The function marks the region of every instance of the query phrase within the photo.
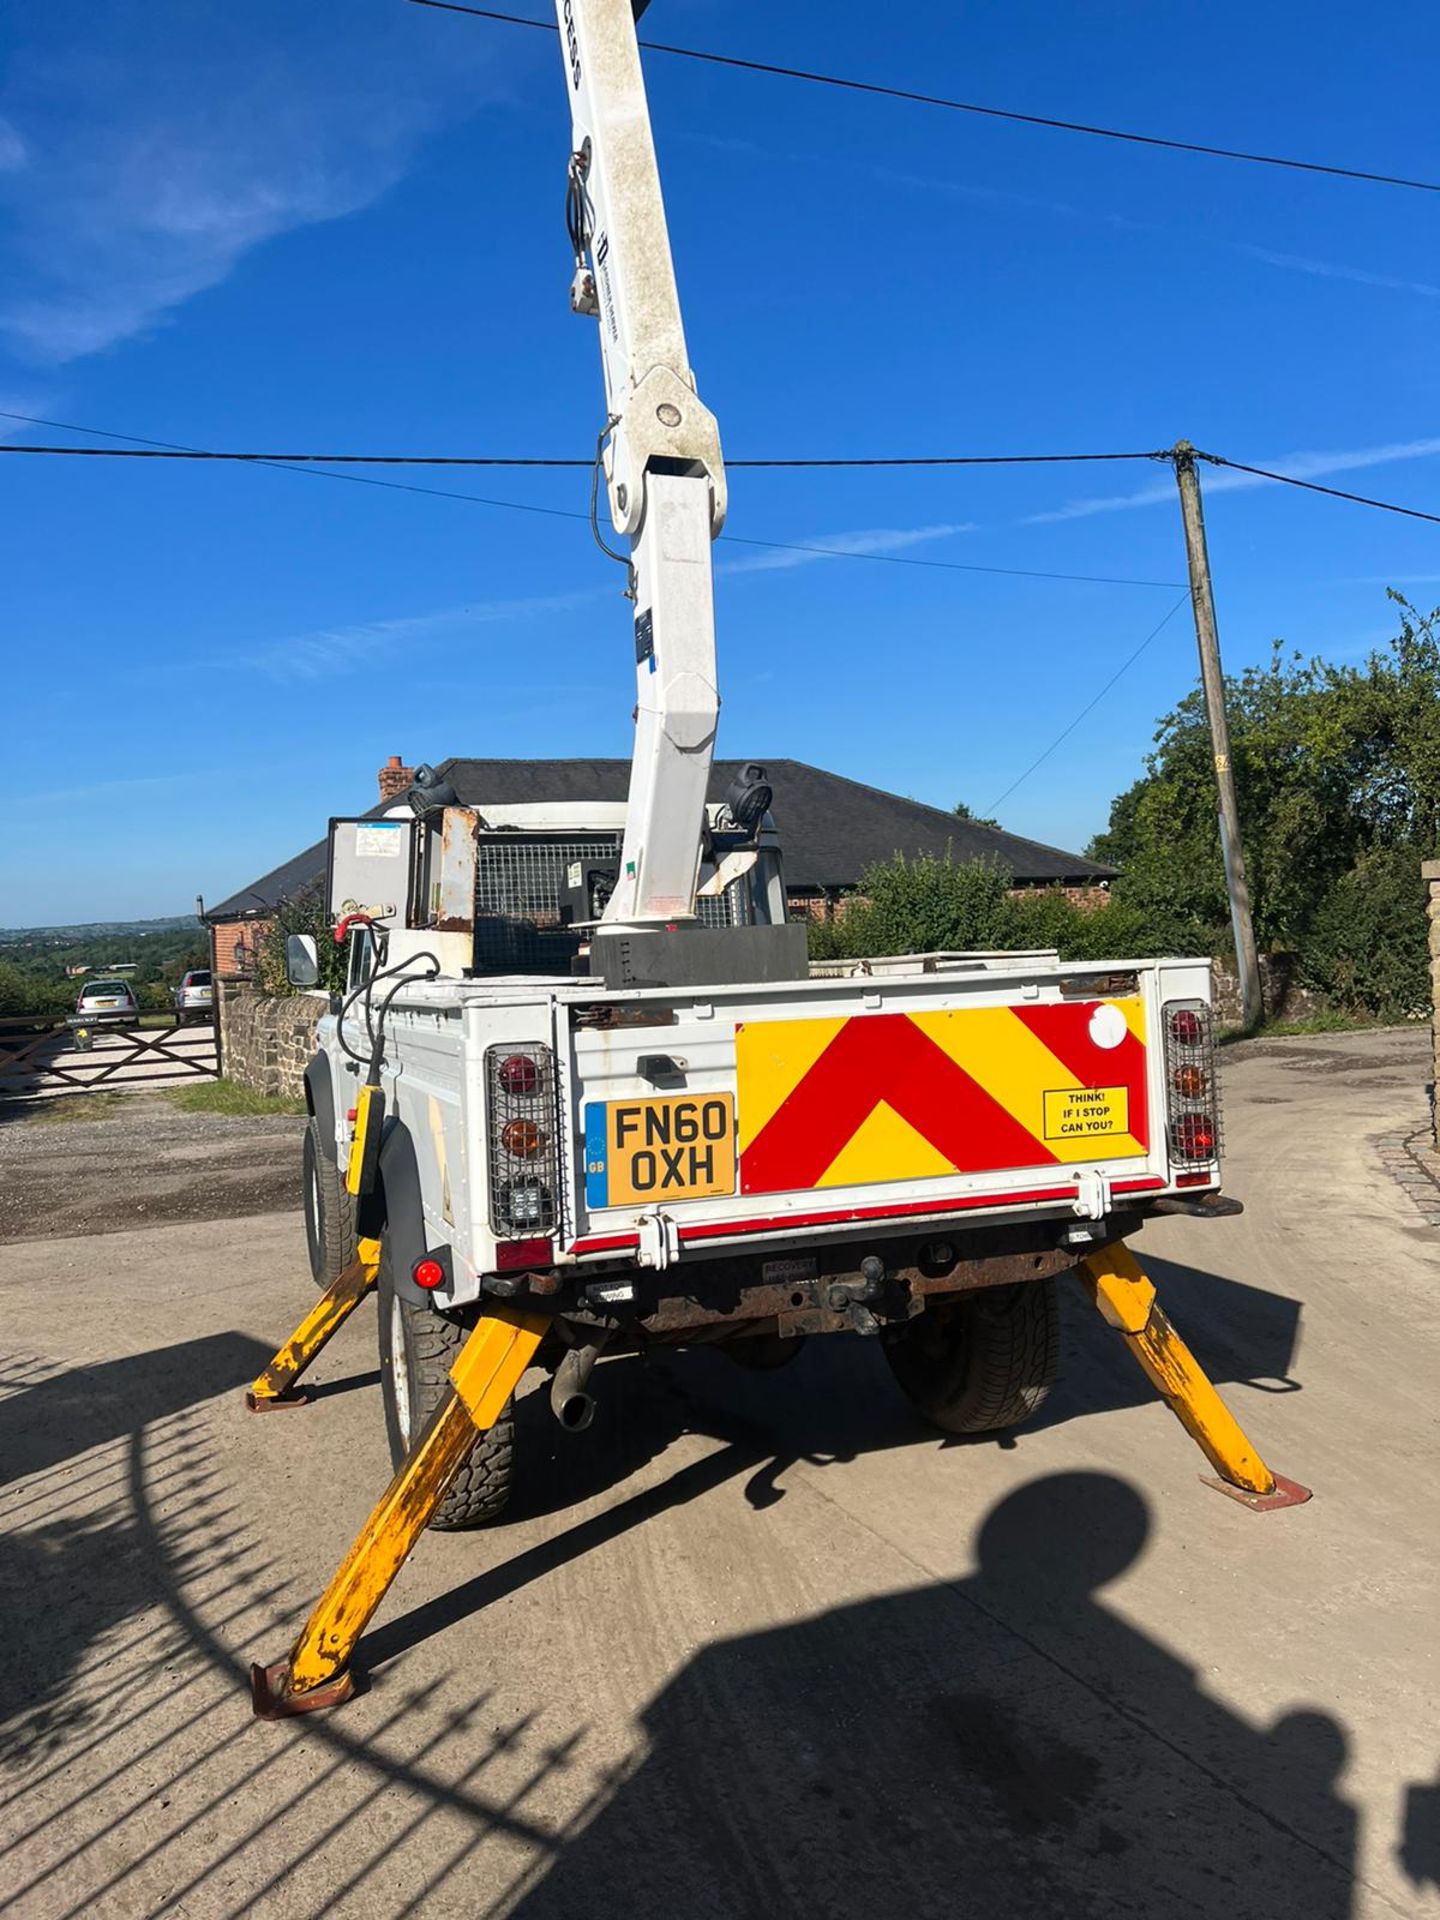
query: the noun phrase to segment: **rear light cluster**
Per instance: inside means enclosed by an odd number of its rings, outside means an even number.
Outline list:
[[[558,1174],[554,1062],[550,1049],[536,1044],[494,1046],[486,1051],[486,1083],[492,1228],[498,1237],[528,1239],[551,1232],[555,1224]]]
[[[1162,1014],[1165,1042],[1166,1090],[1171,1160],[1192,1165],[1213,1163],[1218,1157],[1220,1142],[1219,1089],[1210,1009],[1203,1001],[1166,1003]]]

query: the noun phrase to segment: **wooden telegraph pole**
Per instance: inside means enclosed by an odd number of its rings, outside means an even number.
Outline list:
[[[1200,488],[1192,443],[1181,440],[1171,452],[1180,496],[1204,699],[1209,726],[1218,793],[1219,827],[1240,982],[1243,1026],[1248,1032],[1264,1017],[1261,978],[1253,928],[1233,776],[1221,665]]]

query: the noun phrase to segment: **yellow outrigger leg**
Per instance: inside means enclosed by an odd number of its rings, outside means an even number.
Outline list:
[[[1135,1359],[1217,1471],[1215,1476],[1202,1476],[1203,1481],[1256,1511],[1270,1511],[1303,1503],[1311,1497],[1310,1490],[1270,1471],[1156,1302],[1156,1289],[1125,1244],[1118,1240],[1084,1257],[1077,1273],[1106,1322],[1120,1331]]]
[[[496,1305],[488,1311],[471,1332],[450,1373],[451,1384],[324,1592],[285,1662],[250,1668],[254,1713],[269,1720],[336,1705],[349,1698],[354,1688],[348,1661],[365,1628],[435,1510],[478,1433],[492,1427],[530,1364],[550,1321],[546,1317]]]
[[[375,1285],[380,1251],[379,1240],[361,1238],[358,1243],[357,1256],[319,1300],[249,1388],[245,1396],[247,1407],[256,1413],[308,1405],[308,1395],[294,1391],[297,1381]]]

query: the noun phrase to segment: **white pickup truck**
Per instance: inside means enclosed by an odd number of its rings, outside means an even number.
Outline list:
[[[949,1432],[1003,1429],[1036,1410],[1056,1372],[1056,1277],[1091,1248],[1130,1234],[1147,1212],[1204,1209],[1219,1186],[1219,1125],[1208,962],[1176,959],[1063,965],[1054,953],[939,954],[806,966],[803,926],[783,937],[790,977],[693,986],[614,982],[588,972],[600,940],[565,920],[578,898],[581,922],[613,875],[625,810],[439,806],[332,825],[331,906],[350,943],[350,985],[307,1073],[306,1218],[314,1279],[328,1286],[353,1257],[358,1234],[380,1240],[380,1337],[386,1417],[397,1463],[447,1387],[449,1366],[487,1299],[520,1304],[552,1318],[540,1359],[555,1369],[554,1410],[567,1427],[589,1424],[589,1371],[600,1352],[707,1341],[748,1365],[782,1365],[811,1333],[873,1334],[920,1412]],[[746,835],[710,809],[700,917],[726,942],[784,919],[778,838],[767,813]],[[503,1509],[514,1454],[508,1413],[478,1444],[441,1506],[438,1524],[475,1525]],[[366,1141],[355,1141],[367,1081],[380,1090]]]

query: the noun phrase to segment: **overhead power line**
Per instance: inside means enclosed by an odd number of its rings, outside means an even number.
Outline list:
[[[1302,478],[1252,466],[1217,455],[1196,450],[1194,457],[1215,465],[1335,498],[1440,525],[1439,514],[1327,486]]]
[[[64,431],[137,442],[121,448],[0,442],[0,454],[58,457],[217,461],[326,473],[327,477],[566,518],[587,518],[581,513],[327,471],[330,467],[349,465],[423,466],[468,468],[591,470],[595,461],[591,458],[516,456],[357,454],[198,449],[0,410],[0,417]],[[728,469],[781,471],[951,468],[1137,461],[1172,462],[1173,449],[1108,452],[726,459]],[[1215,466],[1439,525],[1440,514],[1332,487],[1196,449],[1194,457]],[[1037,575],[1015,569],[1032,577],[1102,580],[1114,584],[1176,585],[1172,582],[1117,580],[1105,577],[1058,574]],[[894,556],[847,554],[841,549],[822,550],[844,557],[896,560]],[[959,563],[911,559],[904,564],[958,567]],[[1010,569],[959,569],[1002,572]]]
[[[1440,183],[1359,168],[1233,148],[1081,122],[966,101],[890,85],[641,38],[640,45],[650,51],[689,60],[983,117],[1126,143],[1419,191],[1440,193]],[[494,9],[459,4],[459,0],[406,0],[408,4],[554,33],[557,24]]]
[[[113,449],[61,448],[43,449],[55,454],[101,453],[210,458],[232,458],[273,469],[517,512],[589,522],[589,513],[423,486],[412,483],[339,472],[326,465],[295,465],[288,459],[258,454],[224,456],[137,436],[0,411],[0,418],[15,419],[66,431],[87,433],[97,437],[140,442],[138,447]],[[721,534],[722,541],[776,551],[803,553],[882,564],[1081,583],[1171,588],[1176,582],[989,566],[918,557],[865,552],[810,543],[772,541],[733,534]],[[20,445],[12,448],[0,446],[0,451],[39,452],[34,446]],[[566,463],[588,468],[592,461]],[[317,459],[321,456],[297,456],[302,459]]]
[[[1051,742],[1044,750],[985,810],[992,815],[1063,743],[1116,685],[1120,679],[1143,654],[1190,598],[1188,587],[1161,620],[1074,718]]]
[[[153,443],[131,448],[76,447],[31,443],[0,443],[0,454],[170,460],[225,461],[256,464],[373,465],[519,469],[592,469],[595,458],[521,456],[429,455],[228,450],[204,450]],[[1165,449],[1121,452],[990,455],[925,455],[874,457],[727,458],[724,465],[731,470],[797,470],[919,468],[1080,463],[1168,459]],[[0,410],[0,417],[79,432],[88,430]]]

